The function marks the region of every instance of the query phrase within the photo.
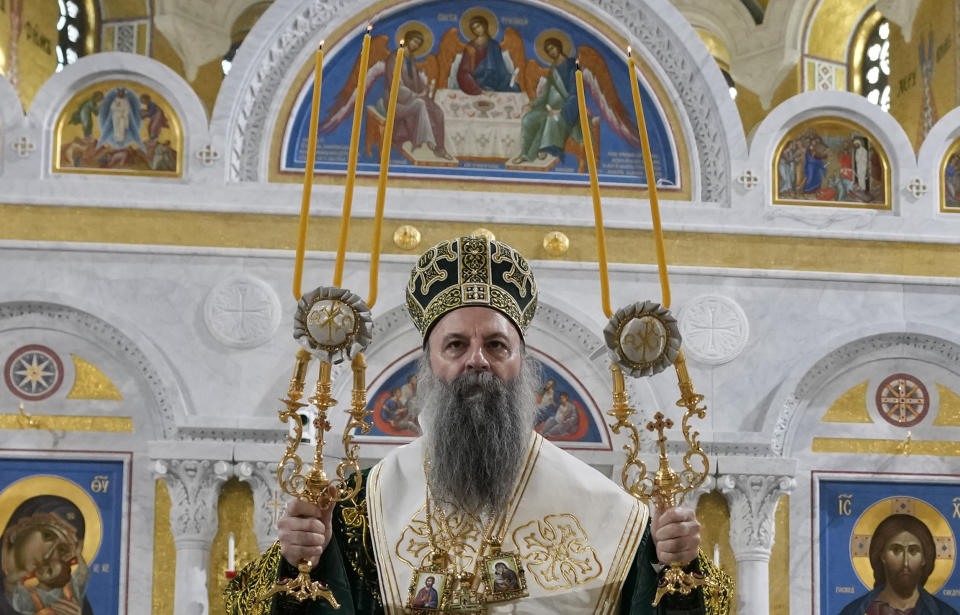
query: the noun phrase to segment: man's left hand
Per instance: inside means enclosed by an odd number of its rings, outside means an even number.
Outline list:
[[[654,514],[651,527],[652,534],[656,548],[658,560],[665,564],[678,563],[685,564],[697,558],[700,541],[700,525],[696,518],[694,511],[688,508],[675,507]]]

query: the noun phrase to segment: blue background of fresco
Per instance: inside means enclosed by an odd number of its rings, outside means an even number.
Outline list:
[[[960,518],[954,515],[953,498],[960,497],[960,485],[939,484],[935,483],[871,482],[832,480],[821,480],[819,484],[820,572],[821,613],[825,615],[835,615],[851,601],[871,590],[861,582],[854,569],[850,555],[850,543],[856,523],[865,510],[880,500],[896,497],[909,497],[926,502],[941,513],[950,525],[955,537],[960,529]],[[934,595],[955,608],[960,609],[960,572],[957,565],[942,588]],[[842,494],[853,494],[850,515],[841,515],[837,498]],[[836,587],[855,587],[854,594],[838,593]],[[955,591],[958,595],[946,595]]]
[[[575,387],[555,370],[541,361],[537,361],[541,366],[543,383],[552,378],[556,383],[555,399],[559,399],[559,392],[566,391],[570,393],[570,401],[579,404],[582,409],[579,416],[588,423],[584,436],[574,441],[582,443],[602,443],[599,428],[590,412],[590,405],[578,393]],[[375,410],[375,404],[380,396],[406,384],[408,377],[416,373],[417,359],[415,356],[390,375],[376,390],[372,395],[368,395],[369,409]],[[384,432],[375,423],[367,436],[397,436],[402,434]],[[566,439],[559,439],[560,443],[573,441]]]
[[[555,28],[569,34],[574,46],[588,45],[602,55],[609,69],[618,94],[631,120],[635,122],[625,50],[611,48],[608,41],[599,38],[562,15],[540,7],[503,0],[490,0],[480,3],[467,3],[455,0],[441,0],[418,5],[374,21],[371,36],[385,35],[389,36],[391,52],[396,50],[395,35],[400,26],[411,20],[420,21],[432,30],[434,38],[433,47],[427,53],[436,54],[442,35],[451,27],[459,29],[459,16],[474,6],[481,6],[492,11],[499,21],[499,29],[494,39],[502,43],[505,26],[515,28],[523,38],[528,59],[537,57],[534,46],[537,36],[545,30]],[[550,172],[534,172],[503,169],[503,164],[477,163],[456,168],[414,166],[392,148],[390,162],[391,175],[430,175],[445,178],[492,178],[504,180],[533,180],[541,182],[589,182],[587,173],[577,173],[576,157],[569,155]],[[646,183],[639,151],[628,146],[605,122],[601,121],[601,151],[598,163],[599,179],[603,183],[630,184]],[[339,41],[330,53],[325,53],[320,109],[320,122],[328,116],[338,93],[344,86],[361,50],[363,34],[358,27],[352,38]],[[676,186],[679,180],[668,138],[668,128],[641,82],[641,97],[658,183]],[[295,108],[290,141],[282,155],[285,169],[292,170],[305,168],[313,87],[311,83],[299,107]],[[352,123],[352,102],[346,119],[332,133],[321,136],[318,158],[324,145],[348,148]],[[372,158],[365,156],[361,134],[357,174],[375,174],[379,172],[379,153],[375,147]],[[635,166],[631,172],[620,168],[615,175],[611,164],[614,159],[612,152],[636,151]],[[365,105],[373,104],[382,97],[384,78],[379,78],[365,94]],[[315,168],[319,171],[346,172],[347,161],[344,153],[344,160],[336,162],[317,161]],[[587,90],[588,106],[594,114],[598,114],[598,108]],[[457,14],[457,21],[439,21],[440,14]],[[526,25],[504,23],[504,18],[526,19]],[[519,137],[521,121],[517,119],[517,133]]]

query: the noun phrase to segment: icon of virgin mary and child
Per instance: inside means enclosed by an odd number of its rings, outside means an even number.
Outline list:
[[[51,495],[42,495],[27,499],[15,509],[3,531],[0,552],[2,593],[0,593],[0,615],[93,615],[93,611],[84,593],[90,573],[82,554],[85,531],[84,518],[77,506],[68,499]]]

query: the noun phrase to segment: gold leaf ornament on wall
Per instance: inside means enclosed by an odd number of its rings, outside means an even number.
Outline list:
[[[71,354],[74,363],[75,373],[74,384],[67,396],[68,399],[120,400],[124,398],[112,382],[100,369],[90,362],[76,355]]]

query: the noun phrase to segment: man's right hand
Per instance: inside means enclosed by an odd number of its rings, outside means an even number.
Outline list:
[[[315,567],[332,536],[332,520],[333,504],[324,509],[316,505],[295,499],[287,504],[284,515],[277,522],[279,542],[282,554],[289,563],[296,567],[303,560],[307,560]]]

